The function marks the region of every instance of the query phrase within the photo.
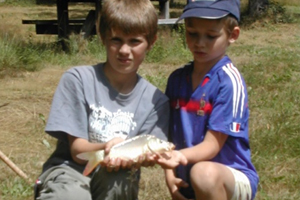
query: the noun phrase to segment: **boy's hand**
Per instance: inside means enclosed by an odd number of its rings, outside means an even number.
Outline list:
[[[108,172],[117,171],[121,168],[125,169],[126,168],[132,168],[133,164],[133,161],[131,160],[123,160],[119,158],[115,158],[117,159],[110,159],[105,166],[106,166]]]
[[[146,167],[150,167],[155,165],[156,163],[156,159],[157,161],[158,157],[156,154],[150,153],[145,154],[147,155],[143,155],[139,157],[138,161],[134,165],[135,168],[140,168],[141,166]]]
[[[171,181],[170,179],[167,184],[172,197],[172,200],[189,200],[183,196],[179,191],[181,187],[186,187],[190,186],[186,182],[179,178],[174,177]]]
[[[105,149],[105,154],[108,154],[111,148],[115,145],[124,141],[126,139],[124,139],[120,137],[116,137],[112,139],[105,144],[104,151]]]
[[[186,158],[180,151],[174,150],[173,151],[163,155],[163,154],[158,156],[160,157],[157,160],[157,164],[161,165],[162,168],[167,169],[171,169],[176,168],[178,165],[183,164],[181,165],[186,165],[188,162]]]
[[[106,156],[101,164],[101,165],[106,167],[108,172],[114,171],[118,171],[121,168],[125,169],[125,168],[129,169],[134,167],[135,168],[137,169],[141,167],[142,166],[146,167],[150,166],[154,166],[158,157],[157,155],[150,153],[146,153],[148,154],[139,157],[137,161],[138,162],[133,162],[133,160],[123,160],[119,158],[113,159],[112,159],[108,156]],[[105,153],[108,154],[113,146],[119,143],[125,141],[123,140],[125,139],[117,137],[119,138],[114,138],[106,143],[105,148]]]
[[[147,167],[156,165],[157,155],[148,153],[150,154],[147,154],[139,157],[137,161],[135,162],[132,161],[134,160],[123,160],[119,158],[115,159],[113,159],[105,158],[105,166],[107,167],[107,171],[109,172],[113,171],[117,171],[121,168],[125,169],[126,168],[128,169],[133,168],[138,169],[142,166]]]
[[[118,171],[121,165],[126,165],[128,164],[122,163],[123,161],[119,159],[112,159],[108,156],[106,156],[101,164],[101,165],[106,167],[108,172],[114,171]],[[117,137],[112,139],[105,144],[104,150],[106,155],[109,154],[110,151],[113,146],[124,141],[124,139],[120,137]]]

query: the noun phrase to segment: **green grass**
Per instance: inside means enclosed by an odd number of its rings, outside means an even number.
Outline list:
[[[245,78],[248,87],[250,114],[250,143],[252,151],[252,159],[260,177],[260,181],[256,200],[300,200],[300,175],[298,171],[300,164],[300,128],[299,124],[300,118],[300,92],[299,88],[300,82],[300,22],[294,19],[288,23],[265,21],[255,23],[243,28],[239,40],[229,48],[228,53]],[[25,73],[38,74],[44,70],[53,66],[58,66],[64,70],[71,66],[83,64],[94,64],[105,60],[105,51],[98,38],[93,36],[88,42],[75,35],[70,36],[70,52],[65,54],[55,42],[55,38],[51,37],[47,39],[37,40],[30,36],[19,36],[17,31],[3,26],[0,30],[0,81],[8,79],[13,82],[18,77],[25,77]],[[174,31],[160,30],[158,41],[148,55],[139,73],[163,91],[165,87],[168,75],[176,68],[191,60],[191,56],[185,46],[183,31]],[[31,120],[18,127],[19,132],[27,131],[28,137],[14,137],[13,141],[19,139],[26,148],[30,146],[32,140],[37,138],[38,153],[32,153],[25,156],[17,155],[10,157],[14,162],[21,163],[22,169],[32,169],[29,174],[32,179],[36,178],[41,169],[38,163],[44,161],[54,148],[54,140],[44,134],[43,130],[48,113],[43,111],[29,111],[25,117]],[[5,169],[0,178],[0,200],[32,199],[32,187],[17,176],[7,175],[12,172],[0,163],[1,169]],[[159,168],[146,169],[142,176],[140,200],[151,199],[170,199],[162,181],[163,177]],[[11,96],[3,98],[9,102],[15,97],[25,102],[32,101],[36,104],[42,102],[42,107],[48,106],[51,102],[52,93],[47,88],[43,88],[43,92],[37,94],[34,88],[18,96],[22,89],[9,89]],[[285,2],[288,13],[300,13],[300,6],[298,0]],[[16,116],[20,115],[20,111],[16,110],[17,103],[10,111],[11,115]],[[0,127],[4,125],[4,117],[0,118]],[[3,108],[0,107],[0,116],[8,115],[1,112]],[[8,145],[0,142],[1,149]],[[24,111],[31,109],[24,105]],[[8,135],[16,132],[12,131],[4,134]],[[7,4],[17,2],[10,0]],[[36,152],[33,146],[31,152]],[[58,82],[52,82],[48,85],[55,84]],[[2,127],[0,131],[6,131]],[[153,178],[154,173],[157,177]]]

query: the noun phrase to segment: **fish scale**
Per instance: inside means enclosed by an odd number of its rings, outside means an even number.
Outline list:
[[[138,158],[148,153],[162,153],[170,151],[175,148],[174,144],[160,139],[152,135],[140,135],[124,141],[112,147],[108,155],[111,158],[120,158],[124,160],[133,160],[133,162],[137,162]],[[85,152],[77,155],[77,157],[83,160],[89,160],[84,170],[83,174],[87,176],[94,170],[96,166],[100,164],[104,160],[105,154],[104,150],[99,150],[97,151]]]

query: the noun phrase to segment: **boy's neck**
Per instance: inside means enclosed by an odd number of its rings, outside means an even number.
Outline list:
[[[200,63],[194,61],[194,65],[192,73],[192,77],[193,91],[201,84],[204,77],[216,64],[216,63],[220,61],[224,56],[223,56],[219,59],[213,60],[212,62]]]
[[[193,91],[195,91],[195,90],[201,83],[205,75],[210,69],[206,68],[203,68],[195,67],[195,65],[191,75],[192,81]]]
[[[134,88],[138,80],[138,76],[137,76],[136,72],[131,73],[129,74],[125,74],[119,73],[114,70],[110,67],[107,67],[105,63],[104,68],[104,73],[110,84],[114,89],[120,93],[125,94],[127,94],[131,92]]]

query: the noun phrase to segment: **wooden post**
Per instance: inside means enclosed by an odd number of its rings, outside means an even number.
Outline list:
[[[56,0],[57,6],[57,11],[58,35],[58,39],[61,44],[64,51],[69,49],[68,48],[66,43],[66,39],[68,39],[69,33],[69,27],[68,29],[69,24],[68,7],[68,1],[70,0]]]

